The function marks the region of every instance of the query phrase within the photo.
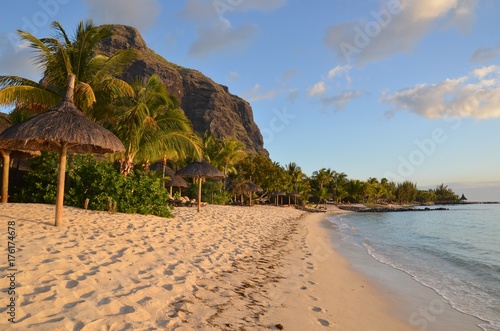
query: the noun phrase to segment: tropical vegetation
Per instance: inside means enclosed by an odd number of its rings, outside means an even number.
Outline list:
[[[384,178],[351,179],[343,172],[337,172],[330,168],[322,168],[307,176],[298,164],[291,162],[283,166],[266,156],[248,152],[244,144],[232,137],[221,138],[207,132],[202,138],[194,132],[191,123],[180,107],[179,101],[169,93],[158,75],[139,77],[130,83],[118,78],[137,57],[133,50],[118,52],[108,58],[95,51],[100,41],[112,34],[106,26],[96,26],[89,20],[78,25],[74,36],[70,37],[59,23],[54,22],[55,37],[39,39],[27,32],[19,31],[19,35],[37,52],[35,63],[42,69],[43,79],[38,82],[15,76],[0,76],[0,106],[13,106],[13,111],[7,116],[11,122],[19,122],[53,107],[64,98],[67,75],[76,75],[75,105],[89,117],[114,133],[125,145],[125,153],[98,160],[92,156],[73,155],[70,159],[67,175],[68,187],[65,199],[68,204],[100,210],[131,212],[170,216],[169,197],[164,187],[166,165],[176,170],[193,160],[205,159],[224,173],[225,179],[221,182],[208,179],[203,188],[203,194],[210,203],[245,203],[249,197],[257,198],[257,203],[282,203],[293,196],[294,202],[319,204],[326,203],[381,203],[396,202],[401,204],[418,203],[455,202],[459,200],[457,195],[444,184],[428,190],[419,190],[416,183],[408,181],[397,183]],[[53,203],[55,198],[55,173],[57,166],[56,155],[49,153],[43,154],[31,160],[31,170],[22,178],[25,184],[13,187],[12,201]],[[241,191],[249,183],[258,185],[260,193]],[[197,195],[194,184],[183,192],[192,198]],[[151,164],[162,163],[162,171],[152,171]]]

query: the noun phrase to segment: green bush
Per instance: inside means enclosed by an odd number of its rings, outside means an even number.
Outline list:
[[[41,156],[33,158],[31,162],[31,170],[25,176],[24,180],[26,184],[21,187],[18,187],[12,190],[14,192],[12,198],[12,202],[21,202],[46,203],[55,204],[56,199],[57,179],[57,175],[59,160],[58,154],[46,152],[42,152]]]
[[[86,198],[89,202],[88,208],[94,210],[157,215],[163,217],[172,217],[171,208],[167,203],[168,199],[168,192],[161,187],[159,178],[149,176],[143,172],[133,172],[126,177],[120,174],[118,168],[112,163],[108,161],[96,161],[92,155],[73,155],[68,158],[67,177],[67,185],[65,189],[65,205],[83,208]],[[57,153],[44,153],[39,157],[33,159],[30,172],[26,176],[26,186],[21,190],[16,202],[55,203],[58,161]]]

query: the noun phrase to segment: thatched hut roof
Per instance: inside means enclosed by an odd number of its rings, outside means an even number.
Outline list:
[[[32,158],[32,157],[41,155],[40,151],[28,151],[16,150],[12,150],[10,153],[10,157],[16,159],[27,159]],[[0,113],[0,133],[4,131],[6,129],[12,126],[12,124],[8,121],[7,116],[9,115],[2,113]]]
[[[177,171],[176,175],[184,177],[191,177],[197,179],[198,183],[198,197],[197,210],[199,213],[201,203],[202,179],[207,177],[214,178],[224,178],[224,175],[221,171],[214,167],[209,163],[203,160],[204,161],[198,161],[191,163],[178,171]]]
[[[163,172],[163,163],[161,160],[151,164],[149,168],[151,171],[162,172]],[[165,176],[171,177],[175,175],[175,171],[169,167],[167,165],[165,168]]]
[[[11,125],[7,119],[7,114],[3,113],[0,113],[0,132],[4,131],[7,128],[11,126]]]
[[[223,178],[224,174],[221,171],[214,167],[209,163],[205,161],[197,161],[192,163],[177,171],[176,175],[184,177],[189,177],[198,178],[202,177],[217,178]]]
[[[61,148],[61,142],[68,142],[68,152],[77,153],[96,153],[101,154],[125,151],[124,147],[120,140],[113,134],[86,117],[80,110],[76,108],[72,102],[64,100],[60,104],[48,111],[34,116],[24,122],[6,128],[0,135],[0,147],[13,150],[44,150],[56,152],[60,152]]]
[[[172,179],[166,182],[165,185],[165,186],[170,187],[181,187],[185,188],[189,185],[187,181],[185,181],[182,177],[173,175],[175,176],[170,177],[172,178]]]

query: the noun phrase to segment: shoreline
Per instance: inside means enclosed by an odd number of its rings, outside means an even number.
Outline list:
[[[333,224],[325,219],[322,224],[323,228],[330,233],[333,248],[349,261],[351,269],[372,280],[375,286],[389,301],[395,314],[406,321],[417,329],[429,331],[454,330],[460,331],[483,330],[478,325],[485,322],[476,317],[462,312],[456,309],[433,289],[415,280],[410,274],[378,261],[364,249],[341,239]]]
[[[274,307],[264,318],[271,324],[275,321],[279,321],[284,330],[324,330],[328,329],[341,330],[390,330],[399,331],[418,330],[392,311],[392,303],[375,283],[368,277],[359,272],[352,270],[350,262],[334,249],[331,242],[330,235],[321,223],[328,215],[332,215],[332,209],[325,214],[308,214],[301,223],[299,233],[301,240],[287,258],[282,273],[288,276],[275,286],[272,293],[281,294],[279,302]],[[348,213],[347,211],[337,210],[336,214]]]

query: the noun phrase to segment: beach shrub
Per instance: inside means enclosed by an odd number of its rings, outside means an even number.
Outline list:
[[[116,200],[118,211],[128,213],[150,214],[165,217],[173,217],[171,210],[172,207],[166,202],[169,201],[169,193],[161,185],[160,179],[153,176],[148,176],[147,173],[136,170],[126,177],[125,185],[122,189],[122,194],[119,199]]]
[[[89,198],[89,208],[95,210],[110,211],[110,201],[113,202],[113,211],[127,213],[150,214],[163,217],[172,217],[171,208],[167,203],[168,199],[168,192],[161,186],[159,178],[152,176],[145,172],[137,171],[130,173],[126,178],[119,173],[119,166],[108,161],[97,161],[90,155],[77,155],[73,161],[73,166],[70,173],[70,177],[72,181],[71,187],[68,192],[68,205],[70,202],[74,205],[80,207],[84,205],[85,199]]]
[[[75,155],[69,167],[69,186],[66,191],[65,200],[65,204],[83,208],[86,199],[89,198],[89,209],[94,210],[107,211],[109,208],[109,199],[116,201],[122,196],[123,187],[125,186],[126,178],[120,175],[113,163],[106,161],[96,161],[92,155]]]
[[[110,211],[110,201],[113,201],[113,211],[128,213],[149,214],[164,217],[172,217],[171,208],[167,203],[168,199],[168,192],[160,185],[160,179],[150,176],[144,172],[134,172],[125,177],[119,173],[119,166],[107,160],[101,161],[95,159],[93,155],[71,155],[68,160],[65,194],[65,205],[83,208],[85,204],[85,200],[89,199],[88,208],[92,210]],[[58,154],[43,152],[41,156],[33,159],[31,165],[31,169],[26,175],[26,185],[20,191],[15,200],[19,202],[46,203],[55,203],[58,163]]]
[[[58,154],[43,151],[41,156],[36,157],[31,160],[31,170],[24,175],[24,181],[25,185],[16,188],[13,192],[11,201],[16,202],[46,203],[55,204],[56,199],[57,181],[57,175],[59,160]]]

